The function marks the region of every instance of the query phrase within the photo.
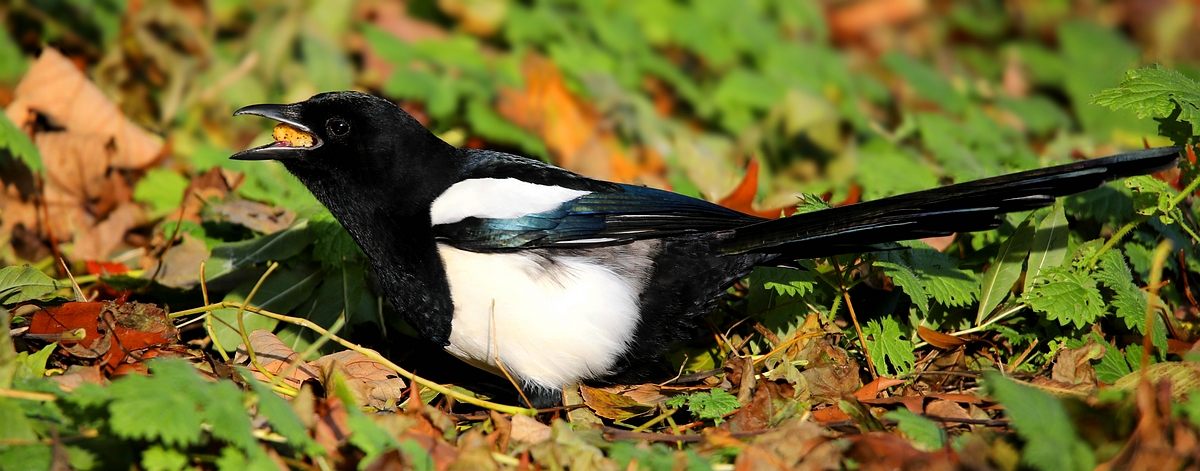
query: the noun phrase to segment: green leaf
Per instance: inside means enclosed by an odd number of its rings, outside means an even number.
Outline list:
[[[929,298],[922,284],[920,279],[907,264],[880,260],[873,263],[877,267],[883,268],[884,274],[892,278],[893,283],[901,288],[910,298],[914,305],[918,307],[922,313],[927,315],[930,309]],[[899,259],[899,256],[892,256],[889,251],[888,259]]]
[[[929,65],[919,62],[901,53],[894,52],[888,54],[882,59],[883,63],[903,78],[906,84],[910,85],[919,95],[939,105],[948,112],[957,114],[965,111],[969,103],[943,75]]]
[[[1095,457],[1091,448],[1081,439],[1073,426],[1065,406],[1057,399],[1036,389],[1016,383],[995,372],[986,372],[985,376],[987,389],[990,395],[1003,405],[1017,433],[1025,442],[1021,461],[1034,468],[1046,471],[1092,470],[1095,465]]]
[[[816,281],[816,276],[812,271],[775,267],[755,267],[750,279],[751,286],[759,286],[769,290],[773,290],[781,296],[791,296],[802,297],[812,292]]]
[[[0,440],[37,440],[37,435],[17,400],[4,397],[0,397],[0,423],[5,424],[0,429]]]
[[[937,186],[938,180],[932,169],[917,156],[902,150],[887,140],[879,138],[871,140],[860,148],[860,170],[857,174],[857,179],[862,186],[864,199],[873,200],[898,194],[922,190]],[[897,175],[904,175],[904,178],[896,178]]]
[[[265,310],[278,313],[287,313],[306,301],[327,273],[310,266],[300,266],[289,270],[278,270],[270,275],[263,283],[250,301],[250,305]],[[223,347],[232,352],[241,342],[241,336],[237,330],[237,308],[222,308],[214,311],[210,314],[220,321],[213,323],[213,330]],[[247,335],[255,330],[273,330],[280,321],[243,310],[242,316]],[[243,302],[252,290],[258,280],[249,280],[225,296],[224,302]]]
[[[885,262],[882,266],[889,275],[896,274],[899,278],[893,277],[893,281],[906,291],[920,307],[919,296],[912,297],[918,291],[922,291],[938,303],[945,306],[959,307],[968,305],[975,300],[978,288],[978,281],[973,273],[957,268],[957,259],[938,251],[919,241],[903,242],[912,250],[895,250],[876,253],[876,257]],[[912,273],[912,278],[905,273],[905,269]],[[927,308],[922,311],[928,313]]]
[[[18,160],[22,162],[31,170],[36,173],[42,173],[44,169],[39,153],[36,147],[26,134],[5,116],[0,116],[0,149],[7,149],[10,154]]]
[[[257,449],[257,441],[252,433],[253,426],[247,411],[243,408],[244,394],[231,381],[218,381],[220,382],[205,385],[207,397],[203,405],[203,421],[211,426],[211,434],[215,437],[230,443],[249,453]]]
[[[1092,336],[1096,341],[1105,345],[1106,350],[1104,355],[1094,367],[1097,379],[1110,384],[1114,383],[1121,378],[1133,372],[1123,353],[1116,346],[1106,341],[1098,335],[1093,332]]]
[[[1026,301],[1033,310],[1045,314],[1048,320],[1056,320],[1063,326],[1073,323],[1077,329],[1093,322],[1104,314],[1104,302],[1094,280],[1086,275],[1063,268],[1049,268],[1044,270],[1026,296]]]
[[[31,354],[27,352],[23,351],[17,355],[16,361],[29,368],[32,378],[41,378],[45,375],[46,369],[46,363],[50,355],[59,344],[55,342],[45,346],[35,353]]]
[[[801,214],[833,208],[832,206],[818,195],[810,193],[801,193],[799,197],[800,201],[797,205],[797,214]]]
[[[26,266],[8,266],[0,270],[0,304],[10,305],[37,299],[65,286],[37,269]]]
[[[183,201],[185,192],[189,182],[186,178],[179,174],[169,170],[156,168],[149,170],[145,176],[137,183],[132,197],[137,201],[151,205],[153,215],[161,216],[180,205]]]
[[[1049,213],[1038,226],[1036,233],[1034,234],[1030,250],[1023,291],[1026,292],[1032,288],[1034,278],[1045,268],[1061,266],[1066,256],[1069,230],[1065,215],[1063,202],[1059,200],[1054,204]]]
[[[1151,116],[1170,116],[1178,106],[1181,110],[1178,119],[1194,123],[1200,120],[1200,85],[1178,72],[1156,65],[1127,71],[1125,77],[1117,87],[1106,89],[1095,95],[1093,103],[1115,109],[1133,109],[1139,118]]]
[[[1147,215],[1159,215],[1161,221],[1165,224],[1171,224],[1178,216],[1172,201],[1175,192],[1166,182],[1146,175],[1140,175],[1125,179],[1125,186],[1133,190],[1134,209],[1138,214]]]
[[[170,448],[164,448],[158,445],[152,445],[143,453],[141,462],[142,468],[148,471],[178,471],[183,469],[188,463],[188,457],[176,449]]]
[[[202,419],[196,403],[188,394],[188,384],[165,384],[159,379],[131,374],[112,383],[113,400],[108,407],[111,417],[109,424],[112,430],[117,436],[128,439],[159,441],[169,446],[187,446],[199,443]]]
[[[248,240],[221,244],[212,248],[205,272],[206,279],[212,280],[249,266],[268,261],[281,261],[298,255],[313,240],[313,233],[309,229],[309,220],[300,220],[285,230]]]
[[[867,337],[867,343],[872,361],[881,375],[887,375],[885,365],[890,365],[895,375],[901,375],[910,372],[916,362],[912,339],[902,339],[905,335],[900,329],[900,325],[890,314],[878,320],[871,320],[863,328],[863,335]]]
[[[723,417],[737,410],[741,406],[736,397],[721,389],[716,388],[706,392],[698,392],[686,396],[688,410],[698,418],[702,420],[713,420],[718,425],[724,421]]]
[[[361,249],[351,236],[335,218],[326,210],[317,213],[310,217],[308,223],[312,234],[313,244],[312,257],[327,268],[339,268],[347,261],[351,262],[367,260]]]
[[[1022,268],[1036,234],[1033,228],[1033,216],[1031,213],[1016,229],[1012,235],[1000,246],[994,262],[985,272],[982,278],[980,288],[980,304],[976,318],[976,324],[982,324],[984,319],[1008,296],[1022,272]]]
[[[904,407],[885,413],[884,418],[897,421],[897,428],[915,443],[921,445],[925,451],[939,450],[945,447],[947,441],[945,431],[934,422],[922,416],[913,413]]]

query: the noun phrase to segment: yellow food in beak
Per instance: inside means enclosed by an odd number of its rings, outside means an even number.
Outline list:
[[[314,144],[314,136],[285,123],[280,123],[273,128],[273,137],[277,143],[286,143],[287,146],[296,147],[312,147]]]

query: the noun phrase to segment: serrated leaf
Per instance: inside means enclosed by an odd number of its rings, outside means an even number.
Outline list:
[[[1033,310],[1045,314],[1047,319],[1057,321],[1064,326],[1073,323],[1078,329],[1093,322],[1104,314],[1104,304],[1100,293],[1096,286],[1096,280],[1085,275],[1062,268],[1050,268],[1043,271],[1030,291],[1026,295],[1026,301]]]
[[[1125,186],[1133,190],[1134,209],[1138,214],[1147,215],[1159,215],[1165,224],[1170,224],[1173,220],[1171,213],[1174,208],[1172,202],[1174,192],[1166,182],[1146,175],[1141,175],[1125,179]]]
[[[65,286],[35,268],[24,266],[8,266],[0,270],[0,303],[7,305],[15,304],[39,298]]]
[[[0,116],[0,149],[7,149],[9,153],[36,173],[42,173],[44,168],[37,148],[27,135],[5,116]]]
[[[1106,341],[1097,334],[1093,333],[1092,336],[1096,341],[1104,345],[1106,349],[1105,354],[1094,367],[1097,379],[1110,384],[1114,383],[1121,378],[1133,372],[1123,353],[1114,345]]]
[[[930,308],[929,303],[929,298],[920,280],[914,272],[905,264],[886,261],[877,261],[873,264],[877,267],[883,268],[884,274],[892,278],[893,283],[901,288],[909,297],[913,303],[924,314],[928,314]]]
[[[1064,203],[1060,200],[1053,205],[1049,214],[1042,220],[1034,234],[1030,250],[1023,291],[1027,291],[1032,287],[1033,281],[1043,268],[1057,267],[1062,264],[1066,256],[1069,230],[1064,208]]]
[[[810,193],[801,193],[799,198],[800,202],[796,205],[797,213],[795,214],[802,214],[831,208],[832,206],[818,195]]]
[[[735,411],[742,406],[735,396],[721,389],[717,388],[706,392],[698,392],[687,396],[687,403],[689,411],[701,420],[711,419],[718,425],[723,421],[722,417]]]
[[[899,323],[890,315],[878,320],[871,320],[863,328],[863,335],[867,337],[866,343],[873,363],[881,375],[887,375],[885,365],[889,365],[896,376],[909,373],[917,360],[913,351],[913,343],[911,339],[903,339],[904,334],[900,329]]]
[[[1175,111],[1177,104],[1181,110],[1178,118],[1185,121],[1194,122],[1200,119],[1200,85],[1182,74],[1156,64],[1152,66],[1127,71],[1124,78],[1117,87],[1106,89],[1095,95],[1092,103],[1108,107],[1115,110],[1128,108],[1134,110],[1139,118],[1150,116],[1169,116]]]
[[[187,446],[199,443],[202,418],[195,402],[188,396],[185,385],[168,385],[140,375],[130,375],[112,383],[114,398],[108,408],[111,415],[109,423],[113,432],[122,438],[155,441],[171,446]]]
[[[750,278],[752,285],[760,286],[768,290],[774,290],[779,296],[791,296],[802,297],[812,292],[816,281],[816,276],[812,271],[774,267],[755,267]]]
[[[215,437],[226,441],[248,452],[257,448],[257,441],[252,433],[253,429],[248,413],[243,406],[243,393],[230,381],[222,381],[205,385],[207,400],[204,404],[203,421],[211,426],[211,434]]]
[[[1065,406],[1057,399],[1032,387],[1021,385],[995,372],[986,372],[985,376],[988,393],[1005,407],[1005,411],[1018,435],[1026,441],[1021,459],[1024,463],[1043,471],[1092,470],[1095,465],[1095,457],[1092,449],[1079,436],[1072,423]]]
[[[925,451],[941,450],[946,444],[946,435],[944,430],[931,420],[913,413],[904,407],[885,413],[884,418],[897,421],[896,427],[915,443],[921,445]]]
[[[882,266],[889,275],[895,274],[900,278],[892,277],[895,283],[905,289],[905,293],[912,297],[918,290],[942,305],[957,307],[965,306],[974,301],[978,288],[978,281],[973,273],[957,268],[957,259],[938,251],[919,241],[904,242],[911,250],[897,250],[875,253],[878,258],[886,263]],[[921,307],[918,294],[914,299],[914,303]],[[905,270],[909,271],[913,276],[909,277]],[[928,313],[927,305],[922,311]]]
[[[158,445],[152,445],[142,453],[141,465],[144,470],[149,471],[178,471],[183,469],[188,463],[188,457],[176,449],[170,448],[164,448]]]
[[[1018,226],[1014,232],[999,248],[995,261],[983,275],[980,287],[980,304],[976,318],[976,324],[982,324],[984,319],[1006,298],[1021,275],[1023,263],[1030,252],[1030,248],[1035,235],[1032,224],[1033,220],[1032,214]]]

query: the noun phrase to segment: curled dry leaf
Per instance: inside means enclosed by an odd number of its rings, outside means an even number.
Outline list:
[[[210,251],[204,242],[187,234],[183,234],[179,242],[171,246],[161,255],[161,259],[156,260],[147,255],[142,258],[140,264],[147,276],[155,276],[155,282],[165,286],[183,289],[190,289],[199,283],[200,271],[200,264],[209,258]]]
[[[299,365],[283,380],[294,387],[299,388],[304,381],[318,379],[319,369],[310,363],[299,360],[298,353],[290,348],[271,332],[264,330],[257,330],[249,334],[249,340],[258,360],[264,370],[274,376],[280,374],[289,368],[295,361],[301,361]],[[250,361],[244,345],[239,345],[232,361],[236,364],[247,365]],[[258,370],[252,367],[255,379],[262,381],[271,381]]]
[[[320,371],[323,378],[328,378],[336,372],[341,374],[358,404],[365,404],[380,410],[393,410],[403,397],[406,383],[398,374],[384,365],[356,351],[345,350],[324,356],[312,362]]]
[[[644,414],[652,410],[652,406],[640,403],[630,397],[585,385],[580,385],[580,390],[585,404],[601,417],[612,419],[621,420]]]

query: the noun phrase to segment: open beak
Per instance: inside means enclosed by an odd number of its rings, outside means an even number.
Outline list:
[[[324,143],[311,129],[299,122],[299,116],[293,105],[259,104],[244,107],[234,112],[233,116],[246,115],[254,115],[269,118],[280,122],[273,131],[274,142],[266,145],[252,148],[234,154],[230,158],[236,160],[281,160],[302,156],[306,151],[320,147]]]

